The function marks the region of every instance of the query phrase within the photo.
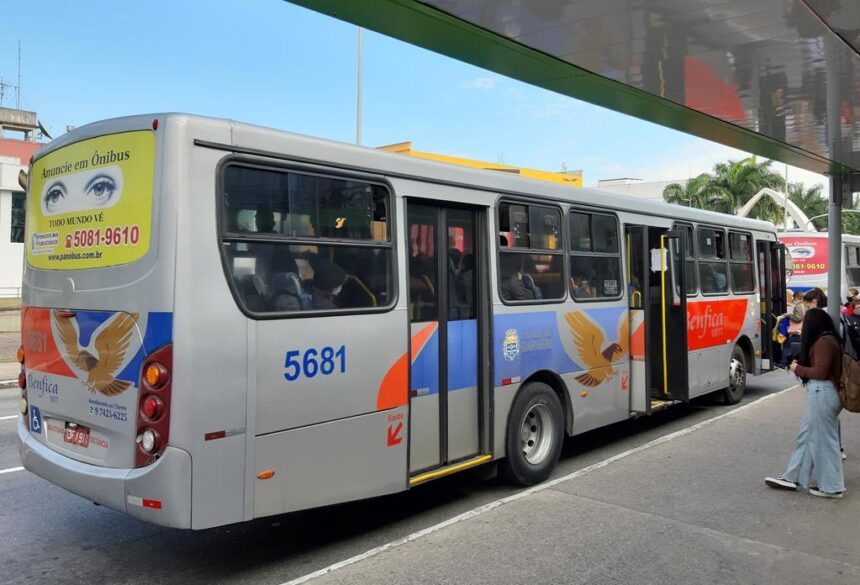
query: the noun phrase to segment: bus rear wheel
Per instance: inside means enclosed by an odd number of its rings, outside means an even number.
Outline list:
[[[740,402],[745,392],[746,384],[746,362],[744,352],[737,344],[733,349],[730,360],[729,367],[729,385],[724,391],[724,399],[726,404],[734,405]]]
[[[518,393],[512,405],[508,421],[506,437],[506,457],[501,463],[502,474],[511,481],[524,486],[534,485],[547,479],[555,467],[560,455],[562,445],[564,428],[562,406],[559,398],[550,386],[539,382],[531,382],[524,386]]]

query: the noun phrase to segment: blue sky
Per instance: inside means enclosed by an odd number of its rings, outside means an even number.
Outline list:
[[[5,9],[0,46],[0,74],[6,82],[16,83],[18,39],[23,46],[21,107],[34,111],[55,137],[71,126],[116,116],[159,111],[181,111],[228,118],[346,142],[355,142],[357,28],[279,0],[175,0],[119,1],[30,0]],[[655,180],[682,179],[711,169],[714,163],[744,156],[741,152],[539,89],[365,30],[363,41],[363,145],[376,146],[412,139],[414,149],[549,170],[583,169],[587,186],[599,180],[624,176]],[[790,167],[788,180],[827,183],[824,177]],[[8,90],[2,105],[15,107],[15,94]]]

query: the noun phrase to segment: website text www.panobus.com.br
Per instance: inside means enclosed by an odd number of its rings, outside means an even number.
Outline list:
[[[59,262],[72,260],[93,259],[98,259],[102,257],[102,252],[97,250],[92,252],[84,252],[80,253],[76,252],[69,252],[61,254],[57,254],[49,255],[48,257],[50,261],[57,261]]]

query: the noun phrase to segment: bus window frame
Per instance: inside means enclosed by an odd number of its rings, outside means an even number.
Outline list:
[[[564,304],[568,297],[567,284],[568,274],[565,250],[567,239],[566,229],[565,225],[560,226],[560,244],[558,250],[550,250],[530,248],[502,248],[499,239],[501,222],[500,215],[502,205],[506,203],[525,205],[530,219],[530,207],[535,206],[556,209],[559,213],[559,219],[564,225],[565,210],[559,203],[549,200],[520,196],[511,196],[506,194],[498,197],[494,203],[494,239],[497,294],[502,303],[509,306]],[[552,298],[513,300],[505,299],[502,293],[502,253],[529,255],[545,255],[562,256],[561,274],[562,278],[562,296]]]
[[[695,229],[696,241],[695,249],[696,253],[698,280],[700,294],[705,297],[710,297],[729,296],[733,294],[732,290],[729,263],[730,252],[727,231],[724,227],[716,226],[709,224],[697,224]],[[725,246],[725,257],[722,261],[725,267],[726,287],[725,291],[709,292],[705,292],[701,287],[701,264],[719,264],[719,259],[709,260],[702,260],[699,250],[699,232],[703,230],[720,231],[723,235]]]
[[[568,208],[565,219],[565,229],[570,231],[570,218],[572,213],[584,213],[589,215],[589,227],[592,233],[591,242],[592,252],[573,251],[570,246],[566,246],[565,251],[566,259],[565,268],[569,273],[571,260],[574,256],[608,258],[617,258],[619,263],[618,268],[619,291],[618,295],[580,299],[574,296],[572,292],[568,290],[571,299],[577,303],[588,303],[618,301],[624,298],[624,292],[629,284],[625,281],[624,272],[624,258],[622,252],[623,245],[622,226],[617,213],[601,210],[584,206],[575,205]],[[594,252],[593,227],[593,218],[595,214],[614,219],[616,227],[617,252],[613,253],[605,252]],[[567,288],[570,289],[569,275],[565,282]],[[572,243],[572,234],[568,234],[568,241]]]
[[[696,286],[692,292],[688,291],[686,293],[687,298],[691,298],[698,297],[700,293],[700,279],[698,263],[698,243],[696,227],[693,223],[684,221],[673,222],[672,230],[685,230],[689,229],[688,233],[690,241],[690,245],[692,252],[692,258],[688,259],[686,256],[686,250],[684,250],[684,262],[691,263],[694,268],[693,273],[695,277],[695,282]]]
[[[243,315],[254,320],[278,320],[298,318],[312,318],[348,315],[379,314],[392,311],[399,303],[399,251],[397,243],[397,194],[392,184],[384,177],[328,167],[311,167],[282,159],[266,159],[237,155],[228,155],[221,159],[215,169],[216,226],[215,230],[216,242],[226,282],[237,307]],[[383,187],[388,193],[388,216],[387,241],[328,238],[291,237],[275,234],[262,234],[252,235],[226,232],[223,215],[225,172],[231,165],[276,172],[292,173],[339,180],[355,180]],[[254,312],[248,309],[242,299],[231,272],[224,249],[226,242],[277,243],[285,245],[352,246],[376,249],[384,248],[390,250],[391,290],[389,303],[375,307],[347,308],[316,310]]]
[[[751,295],[755,294],[759,287],[756,265],[756,240],[751,232],[729,229],[727,237],[727,255],[729,267],[730,293],[737,295]],[[735,285],[731,270],[732,264],[736,264],[741,265],[745,264],[750,266],[752,271],[753,279],[752,289],[748,291],[739,291],[735,289]],[[732,259],[732,251],[731,240],[732,234],[748,236],[750,245],[750,260],[736,261]]]

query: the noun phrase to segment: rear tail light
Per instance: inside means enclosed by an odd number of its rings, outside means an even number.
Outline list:
[[[21,394],[21,398],[19,402],[19,410],[22,416],[24,423],[29,426],[29,411],[28,413],[29,407],[27,397],[26,385],[25,360],[25,351],[23,346],[18,346],[16,354],[16,358],[21,366],[21,370],[18,376],[18,383]]]
[[[137,441],[141,449],[148,454],[156,451],[160,446],[160,442],[158,433],[152,429],[146,428],[139,436]]]
[[[170,408],[172,385],[172,345],[166,345],[148,356],[142,366],[140,376],[140,393],[137,414],[137,432],[135,450],[135,467],[142,467],[153,463],[162,455],[168,443],[170,418]]]

